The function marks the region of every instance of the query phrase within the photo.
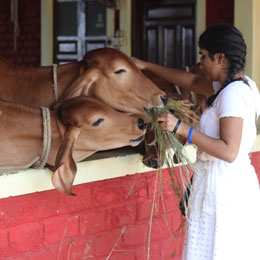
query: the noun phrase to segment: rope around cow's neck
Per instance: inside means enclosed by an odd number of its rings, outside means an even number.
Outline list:
[[[41,107],[43,123],[43,149],[42,154],[40,158],[32,167],[36,169],[41,169],[46,165],[48,158],[50,150],[51,144],[51,128],[50,117],[50,113],[49,109],[45,107]]]
[[[49,109],[45,107],[41,107],[43,123],[43,150],[40,159],[31,167],[37,169],[41,169],[46,165],[48,158],[50,150],[51,144],[51,128],[50,117],[50,113]],[[55,102],[59,101],[58,100],[58,94],[57,75],[57,64],[53,64],[53,89]]]
[[[53,64],[53,83],[52,87],[53,85],[54,96],[55,102],[57,102],[59,97],[58,96],[58,92],[57,77],[57,64]]]

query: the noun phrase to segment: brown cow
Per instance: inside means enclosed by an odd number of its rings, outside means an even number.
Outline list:
[[[0,99],[8,101],[36,107],[51,107],[56,102],[54,93],[57,93],[59,102],[77,96],[85,95],[97,97],[115,109],[125,112],[136,114],[146,117],[145,109],[149,109],[153,107],[163,107],[167,102],[167,98],[164,92],[158,88],[146,77],[142,73],[131,60],[129,57],[119,50],[111,48],[102,48],[88,52],[82,61],[57,66],[57,72],[53,77],[54,68],[51,66],[36,68],[28,68],[15,65],[2,58],[0,60]],[[57,92],[53,87],[57,76]]]
[[[71,194],[72,185],[76,172],[76,167],[75,162],[79,162],[97,151],[117,148],[125,146],[136,146],[142,141],[146,126],[143,120],[134,116],[130,116],[125,113],[121,113],[111,108],[96,98],[81,96],[66,101],[62,104],[57,112],[50,111],[51,139],[49,142],[51,144],[48,156],[46,157],[48,166],[54,167],[54,172],[52,181],[56,189],[65,194]],[[41,109],[18,104],[0,101],[0,134],[1,138],[0,159],[0,169],[24,169],[32,166],[41,158],[43,147],[43,122],[41,114]]]

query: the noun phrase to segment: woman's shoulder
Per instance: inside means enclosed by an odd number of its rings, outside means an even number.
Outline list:
[[[219,95],[216,100],[215,106],[219,108],[227,107],[231,107],[235,108],[236,106],[239,111],[244,109],[249,106],[251,107],[252,106],[257,111],[257,115],[260,114],[260,96],[259,91],[254,81],[252,80],[248,77],[246,77],[248,84],[240,80],[241,81],[236,81],[232,82],[223,89]]]
[[[222,91],[222,95],[230,95],[228,94],[236,95],[234,94],[241,95],[252,95],[252,93],[256,94],[257,93],[259,94],[256,84],[253,80],[246,76],[247,81],[239,80],[234,81],[228,84]]]

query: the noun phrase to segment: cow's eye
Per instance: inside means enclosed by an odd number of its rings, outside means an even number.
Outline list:
[[[92,126],[97,126],[102,122],[105,120],[102,118],[101,118],[99,119],[92,124]]]
[[[118,69],[120,70],[115,71],[115,74],[120,74],[124,72],[126,72],[126,70],[122,69]]]

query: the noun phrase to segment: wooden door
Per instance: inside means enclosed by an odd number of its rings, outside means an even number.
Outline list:
[[[136,57],[156,63],[161,65],[178,68],[183,68],[195,64],[196,60],[196,0],[163,0],[159,1],[153,0],[132,0],[132,6],[133,22],[132,26],[133,30],[132,41],[132,55]]]
[[[54,61],[59,64],[74,61],[81,60],[87,51],[98,48],[105,47],[107,38],[106,35],[106,8],[94,0],[55,0],[54,3]]]

